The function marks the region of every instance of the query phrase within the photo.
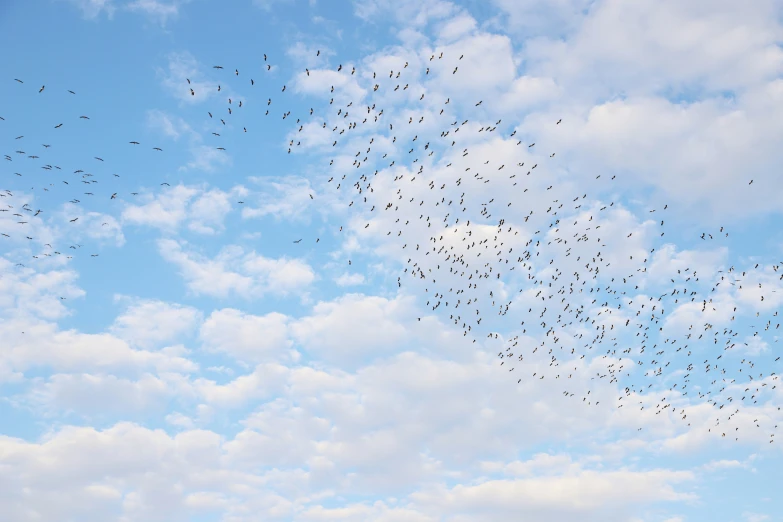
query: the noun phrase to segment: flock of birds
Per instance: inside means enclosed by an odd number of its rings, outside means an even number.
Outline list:
[[[595,176],[595,198],[568,180],[569,175],[557,166],[555,151],[537,152],[543,145],[524,140],[501,119],[488,119],[481,99],[469,100],[456,89],[454,97],[430,95],[425,82],[461,73],[462,58],[435,53],[411,64],[403,60],[390,70],[357,70],[355,66],[305,69],[294,77],[298,86],[310,81],[323,86],[328,103],[293,115],[287,104],[292,91],[282,84],[260,98],[264,118],[282,118],[288,125],[285,141],[288,155],[304,151],[322,157],[326,172],[320,191],[308,189],[310,201],[320,197],[339,202],[347,208],[345,224],[334,230],[335,235],[352,234],[362,243],[398,260],[402,266],[396,285],[410,284],[430,307],[471,337],[502,341],[497,365],[522,380],[560,379],[564,394],[591,406],[601,404],[589,390],[574,389],[575,375],[590,371],[589,379],[621,384],[615,407],[668,413],[690,425],[689,409],[707,400],[717,414],[709,430],[739,441],[739,426],[732,425],[744,405],[770,406],[752,423],[767,430],[772,444],[781,407],[774,406],[779,375],[757,371],[752,357],[729,357],[753,340],[776,335],[780,326],[778,310],[763,303],[774,299],[772,285],[783,278],[783,265],[729,269],[705,274],[688,267],[667,271],[666,291],[649,295],[654,261],[664,251],[668,204],[648,211],[655,218],[657,248],[640,252],[631,230],[622,230],[614,222],[619,205],[601,202],[600,194],[614,185],[616,176]],[[31,187],[35,190],[67,192],[67,205],[84,207],[94,197],[117,199],[118,193],[100,155],[69,173],[48,158],[55,144],[39,144],[20,134],[5,156],[4,180],[36,178],[30,169],[58,172],[63,179]],[[216,83],[184,80],[182,95],[196,97],[204,88],[214,105],[206,111],[215,150],[225,152],[232,133],[252,133],[259,123],[244,113],[267,83],[246,76],[237,69],[215,65]],[[34,242],[30,219],[46,213],[29,202],[15,204],[19,189],[0,191],[0,211],[15,219],[13,232],[1,232],[9,240],[15,235]],[[760,305],[747,314],[732,301],[731,321],[748,315],[754,324],[717,327],[710,322],[725,309],[727,292],[755,298]],[[62,255],[69,257],[82,246],[75,243],[60,246],[47,243],[32,259]],[[724,228],[700,235],[703,241],[719,241],[729,234]],[[343,86],[351,82],[366,86],[355,100]],[[680,326],[670,319],[684,310],[691,312]],[[55,122],[52,127],[65,133],[72,122]],[[234,94],[242,85],[254,92],[248,96]],[[264,54],[262,73],[273,69]],[[128,146],[141,147],[141,141],[129,140]],[[651,392],[663,399],[650,402]],[[91,173],[100,164],[102,176]],[[76,224],[78,215],[62,225]],[[292,240],[299,249],[304,238]],[[455,117],[470,111],[472,118]],[[558,129],[562,118],[550,123]]]

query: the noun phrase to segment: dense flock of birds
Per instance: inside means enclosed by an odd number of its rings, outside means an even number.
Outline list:
[[[324,103],[295,115],[287,105],[294,95],[301,108],[302,92],[274,83],[273,66],[264,54],[261,82],[233,68],[214,65],[213,81],[183,80],[183,95],[202,96],[213,104],[206,111],[215,150],[225,153],[233,133],[253,133],[262,123],[244,115],[248,105],[261,104],[264,117],[286,122],[286,153],[294,155],[303,150],[323,158],[321,190],[306,188],[310,201],[320,198],[346,206],[345,221],[333,234],[351,234],[369,248],[399,260],[401,266],[396,285],[410,284],[431,309],[462,329],[464,337],[498,340],[498,365],[521,381],[555,379],[562,383],[562,394],[591,406],[600,404],[590,390],[574,388],[577,373],[621,384],[616,408],[636,408],[679,418],[690,425],[689,409],[707,400],[717,414],[709,430],[739,441],[739,427],[731,425],[744,405],[765,406],[752,423],[768,432],[772,444],[781,407],[774,406],[778,374],[758,372],[751,357],[728,357],[754,340],[775,339],[780,325],[773,284],[783,278],[783,265],[733,267],[713,273],[700,273],[688,266],[667,271],[664,292],[647,295],[653,264],[665,250],[668,205],[646,210],[655,223],[657,247],[639,252],[632,230],[622,230],[614,201],[601,202],[601,196],[614,186],[616,175],[595,176],[596,196],[590,196],[558,165],[555,150],[538,151],[547,144],[524,139],[503,119],[487,120],[480,99],[470,100],[456,88],[452,97],[432,99],[425,82],[464,74],[462,57],[435,53],[408,61],[389,57],[385,70],[358,70],[353,66],[308,68],[296,74],[296,84],[323,86]],[[119,194],[105,160],[96,155],[72,172],[55,163],[56,141],[44,144],[21,134],[6,149],[3,183],[26,182],[0,192],[0,212],[7,215],[2,235],[35,241],[30,219],[48,211],[34,207],[34,199],[18,204],[15,196],[23,190],[58,192],[67,204],[87,208],[92,198],[135,197],[138,193]],[[31,258],[75,255],[83,247],[78,243],[47,244]],[[729,305],[731,319],[749,317],[753,324],[731,328],[712,325]],[[51,124],[63,134],[73,125],[90,123],[88,114]],[[721,241],[729,232],[724,227],[700,235],[703,241]],[[165,154],[164,148],[129,138],[127,145]],[[314,236],[292,240],[297,249],[322,242]],[[44,182],[32,172],[42,169],[59,175]],[[354,100],[345,85],[365,85]],[[751,299],[758,302],[751,312],[737,307]],[[727,291],[743,297],[726,304]],[[559,118],[550,124],[556,129],[568,124]],[[44,97],[50,90],[41,85],[37,93]],[[17,78],[19,90],[31,88]],[[76,224],[78,216],[59,225]],[[474,118],[455,117],[469,111]]]

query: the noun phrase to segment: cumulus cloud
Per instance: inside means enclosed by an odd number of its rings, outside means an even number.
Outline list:
[[[647,312],[642,306],[667,293],[675,302],[659,325],[662,339],[704,327],[731,328],[733,320],[774,311],[783,299],[776,265],[741,273],[726,266],[746,264],[731,241],[690,238],[691,228],[778,211],[780,71],[779,24],[775,3],[764,0],[753,7],[726,2],[494,1],[491,19],[478,19],[449,1],[356,1],[357,31],[391,28],[399,44],[364,50],[338,74],[328,45],[301,43],[287,46],[287,55],[302,65],[288,82],[302,103],[381,105],[386,111],[378,123],[369,119],[332,147],[339,119],[332,114],[292,129],[302,153],[347,179],[371,138],[373,154],[404,155],[432,131],[445,133],[415,165],[386,157],[363,188],[369,204],[345,209],[352,198],[324,181],[320,166],[287,178],[251,178],[259,193],[237,185],[229,191],[195,182],[143,194],[123,208],[120,219],[83,210],[72,233],[122,246],[124,226],[138,225],[158,230],[157,252],[179,274],[189,293],[171,301],[123,297],[120,315],[88,333],[71,326],[86,313],[70,303],[85,294],[67,263],[18,267],[9,258],[26,256],[61,230],[33,220],[34,240],[8,239],[15,250],[0,262],[0,383],[15,387],[7,402],[56,423],[41,437],[0,437],[0,500],[11,519],[177,520],[210,514],[228,520],[484,521],[513,519],[627,521],[653,513],[674,522],[699,498],[704,477],[745,473],[752,461],[727,452],[770,450],[770,433],[780,417],[778,375],[707,387],[699,368],[652,377],[674,350],[641,328],[624,336],[617,331]],[[190,109],[215,99],[217,75],[187,53],[169,55],[160,80],[184,112],[149,111],[148,130],[190,155],[182,170],[194,175],[232,165],[232,157],[206,144]],[[247,200],[241,217],[308,222],[313,209],[344,229],[336,240],[318,231],[327,252],[293,258],[220,242],[234,201]],[[510,258],[502,277],[481,283],[486,332],[468,318],[464,282],[449,269],[468,259],[467,280],[489,255]],[[724,359],[759,371],[774,348],[769,337],[737,335]],[[142,0],[129,4],[164,23],[177,15],[179,3]],[[373,91],[372,72],[404,71],[406,89]],[[718,401],[746,393],[759,402],[726,419]],[[111,15],[116,2],[80,2],[86,16]],[[390,278],[390,288],[368,289],[367,266]],[[637,365],[640,343],[664,360]],[[643,392],[649,381],[666,394],[667,401]],[[460,311],[435,310],[440,302],[455,304],[462,297]],[[734,518],[764,520],[764,514],[737,511]],[[204,241],[198,245],[177,236],[187,230]],[[721,434],[739,426],[742,443]],[[689,376],[687,393],[672,384]],[[0,215],[2,231],[17,225]],[[212,307],[207,297],[233,301]],[[359,284],[366,294],[342,293]],[[297,295],[297,305],[275,299]]]
[[[157,346],[174,341],[194,330],[197,324],[201,322],[202,313],[193,307],[172,304],[157,300],[139,300],[131,303],[125,312],[116,318],[110,330],[114,334],[137,346],[146,347]]]
[[[164,232],[171,233],[177,232],[181,226],[186,224],[189,230],[198,234],[213,235],[223,230],[225,217],[232,209],[232,199],[247,192],[240,185],[227,192],[217,189],[187,186],[180,184],[155,194],[145,194],[141,197],[143,204],[128,204],[122,212],[123,222],[154,227]]]
[[[243,313],[235,309],[224,309],[213,312],[201,326],[200,333],[201,340],[207,348],[225,353],[240,361],[258,363],[268,360],[275,360],[288,357],[288,350],[292,345],[288,333],[288,319],[285,315],[278,313],[271,313],[264,316],[255,316]]]
[[[254,252],[246,252],[240,247],[225,247],[215,258],[210,259],[197,253],[185,250],[185,243],[169,239],[162,239],[158,241],[159,252],[165,260],[177,266],[189,289],[194,293],[224,298],[234,294],[244,297],[260,296],[266,293],[284,294],[307,287],[315,278],[315,273],[307,263],[297,259],[277,258],[267,258]]]

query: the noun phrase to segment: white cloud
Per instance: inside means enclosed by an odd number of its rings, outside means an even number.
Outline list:
[[[208,77],[207,71],[189,52],[170,53],[168,59],[167,70],[159,70],[158,73],[165,88],[176,98],[184,103],[193,104],[203,102],[217,94],[218,83]],[[186,82],[189,78],[190,83]]]
[[[442,0],[434,0],[426,2],[420,2],[413,0],[365,0],[359,1],[353,0],[355,15],[365,21],[374,23],[387,21],[390,16],[392,20],[416,27],[422,26],[433,20],[443,19],[453,14],[456,10],[453,3]]]
[[[783,53],[777,46],[779,27],[774,14],[778,8],[775,2],[763,0],[749,10],[726,0],[716,2],[700,0],[686,4],[670,0],[660,1],[645,0],[638,2],[601,1],[593,4],[583,17],[584,2],[571,2],[574,14],[581,18],[578,28],[563,41],[556,39],[544,39],[532,42],[527,54],[535,70],[573,81],[588,80],[587,90],[612,75],[610,87],[616,91],[659,92],[669,86],[680,88],[687,84],[703,86],[714,92],[727,89],[743,88],[776,77],[783,65]],[[530,2],[519,2],[520,11],[530,6]]]
[[[151,110],[147,112],[147,125],[152,129],[158,131],[165,136],[174,140],[178,140],[183,134],[188,134],[194,132],[188,124],[184,120],[172,116],[161,110]]]
[[[476,20],[471,16],[465,13],[463,13],[443,23],[438,30],[438,38],[442,41],[447,42],[456,40],[464,37],[476,29],[477,25]]]
[[[126,206],[122,214],[123,222],[154,227],[171,234],[177,232],[182,225],[186,223],[189,230],[200,234],[213,235],[223,230],[225,217],[232,209],[232,199],[247,193],[242,186],[235,187],[227,192],[217,189],[208,189],[204,187],[191,187],[183,185],[177,185],[159,192],[155,195],[145,194],[141,196],[142,204]]]
[[[743,512],[742,515],[745,521],[746,522],[763,522],[767,520],[770,520],[770,516],[765,514],[760,513],[748,512]]]
[[[226,216],[232,210],[232,200],[238,195],[244,193],[243,188],[235,188],[230,192],[226,192],[216,189],[205,191],[194,200],[190,207],[190,222],[188,226],[192,231],[204,234],[213,234],[217,231],[223,229],[223,222]]]
[[[72,241],[78,241],[82,237],[86,237],[91,239],[112,241],[118,247],[125,245],[125,239],[120,222],[114,217],[110,215],[92,211],[85,212],[79,205],[65,204],[62,211],[63,220],[68,226],[68,233]],[[71,223],[72,219],[78,219],[78,221]]]
[[[272,216],[277,220],[306,220],[308,210],[315,200],[310,197],[316,192],[312,189],[309,179],[297,177],[275,178],[256,178],[249,179],[261,187],[260,191],[254,198],[260,200],[257,207],[250,206],[248,201],[242,212],[243,218],[250,218]]]
[[[572,476],[490,481],[471,486],[459,485],[449,489],[444,488],[428,493],[422,493],[412,496],[417,502],[437,505],[447,512],[478,512],[490,516],[517,516],[523,512],[533,517],[545,511],[562,517],[604,513],[604,520],[626,520],[631,508],[655,501],[681,501],[695,498],[692,494],[680,493],[674,489],[674,485],[694,478],[693,473],[664,470],[654,470],[645,472],[621,471],[604,472],[584,471]]]
[[[770,177],[767,166],[778,158],[779,150],[773,144],[773,137],[783,135],[783,128],[767,116],[778,110],[778,101],[783,95],[783,82],[774,82],[742,95],[735,101],[719,98],[708,98],[688,103],[674,103],[661,98],[639,97],[600,103],[579,114],[558,112],[529,118],[524,126],[525,132],[538,136],[539,141],[549,143],[552,150],[568,150],[569,159],[583,164],[588,173],[631,173],[618,180],[625,185],[653,187],[670,203],[697,206],[713,224],[728,225],[730,218],[776,210],[779,202],[767,194],[778,187],[777,180]],[[567,124],[555,126],[551,123],[561,116]],[[659,153],[662,149],[667,151],[665,157]],[[749,180],[754,180],[754,186],[748,186]]]
[[[357,358],[378,357],[397,349],[408,337],[406,330],[398,321],[410,318],[410,300],[402,298],[391,300],[378,297],[348,294],[333,302],[322,302],[315,305],[313,315],[292,323],[291,327],[295,339],[309,351],[317,353],[319,357],[328,362],[346,363]]]
[[[106,12],[107,18],[111,19],[116,10],[116,6],[113,0],[70,0],[77,8],[81,9],[84,16],[89,19],[96,19],[101,13]]]
[[[277,6],[282,5],[291,4],[294,0],[253,0],[253,4],[258,7],[268,12]]]
[[[93,418],[108,415],[122,415],[125,419],[130,415],[154,412],[158,414],[164,413],[167,407],[166,401],[180,393],[175,381],[171,382],[148,373],[143,374],[136,380],[103,374],[55,374],[48,377],[45,382],[35,385],[26,401],[49,416],[73,413],[89,418]]]
[[[172,304],[157,300],[139,300],[131,303],[124,313],[116,318],[110,330],[115,335],[134,345],[146,348],[172,342],[193,331],[201,321],[202,313],[194,308],[176,304]]]
[[[115,12],[119,9],[142,14],[159,24],[164,26],[169,19],[178,17],[180,6],[191,1],[189,0],[173,0],[166,2],[159,0],[127,0],[119,4],[114,0],[70,0],[71,3],[81,10],[86,19],[95,19],[101,14],[105,12],[108,19],[112,18]]]
[[[6,340],[2,354],[2,359],[10,367],[19,371],[25,371],[32,368],[49,367],[56,371],[110,371],[118,373],[128,372],[132,373],[148,368],[154,368],[160,371],[193,372],[199,367],[195,363],[175,352],[135,350],[122,340],[107,334],[86,334],[71,330],[59,330],[55,325],[45,322],[18,319],[0,324],[0,331]]]
[[[239,361],[258,363],[270,360],[278,360],[288,358],[292,343],[289,339],[287,325],[288,319],[285,315],[273,312],[264,316],[255,316],[243,313],[235,309],[222,309],[214,312],[210,315],[201,327],[200,334],[201,340],[208,349],[220,351],[228,354]]]
[[[187,163],[183,169],[193,169],[202,170],[206,172],[212,172],[217,168],[223,166],[230,166],[232,163],[232,159],[225,151],[219,150],[215,147],[200,144],[191,146],[191,152],[193,159]]]
[[[294,88],[295,92],[326,98],[333,98],[339,103],[347,103],[352,101],[360,105],[367,91],[360,86],[355,76],[350,75],[350,71],[337,72],[336,70],[314,69],[308,74],[304,71],[296,74]],[[334,86],[335,92],[331,92],[330,86]]]
[[[286,55],[290,58],[295,61],[303,67],[315,69],[317,64],[328,64],[329,57],[337,54],[326,45],[314,44],[306,44],[302,41],[298,41],[286,49]]]
[[[311,267],[301,260],[284,258],[270,259],[252,252],[245,253],[241,247],[225,247],[213,260],[184,249],[185,243],[163,238],[158,243],[159,250],[164,259],[178,267],[190,290],[198,295],[207,295],[224,298],[234,294],[247,298],[262,295],[268,292],[280,294],[284,294],[307,287],[316,277]]]
[[[26,267],[16,267],[14,263],[0,257],[0,312],[4,317],[27,316],[39,317],[46,320],[55,320],[64,317],[70,313],[63,301],[84,296],[85,292],[75,285],[78,275],[75,271],[67,269],[57,270],[39,271]]]
[[[0,501],[14,520],[121,516],[125,521],[186,519],[210,511],[222,519],[427,521],[542,520],[629,521],[651,509],[660,515],[696,498],[692,483],[707,473],[727,474],[748,462],[721,458],[720,434],[712,432],[719,406],[679,395],[669,399],[687,409],[690,427],[669,409],[657,416],[659,397],[623,395],[624,409],[615,407],[622,385],[596,376],[636,362],[603,354],[582,360],[566,351],[529,353],[550,336],[521,335],[515,356],[501,361],[513,314],[497,322],[501,339],[476,342],[432,306],[458,276],[444,274],[415,300],[412,282],[396,295],[322,295],[310,259],[271,258],[215,239],[201,246],[165,238],[157,242],[159,253],[179,271],[192,294],[222,298],[243,297],[254,309],[220,308],[203,311],[159,301],[135,301],[101,334],[85,334],[49,323],[72,312],[65,303],[83,294],[69,270],[35,271],[0,263],[0,378],[30,384],[15,403],[40,409],[61,421],[69,411],[92,421],[118,417],[165,423],[176,435],[123,422],[107,428],[58,427],[36,442],[1,437]],[[357,147],[374,136],[373,153],[407,153],[408,141],[463,119],[457,147],[430,163],[415,184],[405,166],[379,172],[367,201],[382,206],[401,188],[399,212],[335,211],[346,195],[320,197],[309,178],[273,180],[258,199],[241,188],[230,191],[179,185],[126,207],[121,222],[153,226],[170,235],[184,229],[204,235],[221,231],[233,197],[250,195],[242,217],[304,218],[312,206],[347,225],[335,261],[350,252],[357,273],[334,271],[337,285],[363,284],[360,256],[384,273],[397,262],[435,272],[443,257],[422,255],[430,242],[478,268],[492,251],[481,247],[502,231],[472,216],[469,252],[462,224],[447,231],[418,220],[420,200],[443,205],[427,212],[440,222],[451,199],[472,210],[497,197],[492,215],[506,218],[520,236],[502,236],[503,246],[521,255],[528,239],[542,242],[524,274],[481,284],[481,297],[532,307],[539,302],[529,278],[565,285],[595,253],[601,237],[600,282],[634,273],[633,284],[612,291],[638,287],[651,293],[687,269],[700,273],[703,285],[736,254],[711,242],[700,248],[661,243],[657,214],[647,215],[651,186],[678,203],[689,223],[707,219],[710,205],[725,218],[778,209],[775,173],[780,137],[776,114],[780,99],[778,29],[768,0],[753,9],[724,2],[595,2],[588,11],[583,0],[496,2],[505,6],[512,27],[556,27],[557,36],[523,41],[489,33],[451,3],[377,0],[353,4],[374,29],[392,25],[403,45],[357,60],[357,74],[315,68],[294,85],[302,95],[332,97],[322,87],[334,84],[337,101],[355,99],[389,108],[381,126],[358,128],[337,153],[335,176],[347,173]],[[734,306],[767,312],[781,304],[772,269],[747,276],[742,290],[719,287],[706,313],[688,299],[669,310],[667,327],[729,323]],[[187,105],[213,97],[216,85],[191,56],[173,56],[163,84]],[[216,154],[184,120],[150,112],[149,126],[196,154],[188,168],[215,169],[231,160]],[[769,447],[769,432],[781,415],[771,403],[746,409],[733,418],[749,447]],[[589,305],[586,312],[610,333],[634,315],[629,301],[650,297],[631,292],[608,305]],[[406,93],[372,95],[367,70],[401,70],[407,60]],[[298,316],[255,302],[269,294],[311,296],[320,299],[309,313]],[[316,153],[331,149],[331,128],[321,134],[316,123],[295,135]],[[589,325],[557,325],[560,344],[577,346],[596,334]],[[686,453],[710,460],[691,469],[663,469],[662,458]],[[515,139],[485,130],[500,119],[523,140],[537,141],[537,148],[520,152]],[[518,197],[505,175],[517,161],[541,166],[528,177],[520,166]],[[767,341],[738,337],[737,353],[764,356]],[[740,192],[735,173],[753,175],[762,192]],[[310,64],[312,46],[289,48],[289,55]],[[588,185],[599,172],[604,180],[620,172],[616,185]],[[472,179],[473,172],[492,173],[489,187]],[[199,352],[181,339],[198,330]],[[426,124],[406,126],[413,115],[426,115]],[[647,272],[636,272],[638,257],[647,258]],[[731,382],[724,391],[732,394],[746,387]],[[553,452],[529,454],[543,443]]]
[[[352,286],[364,284],[365,280],[364,275],[360,273],[344,273],[338,277],[335,281],[337,285],[342,286]]]
[[[187,187],[183,185],[178,185],[159,193],[155,196],[148,195],[144,198],[150,201],[142,205],[130,205],[125,208],[122,215],[123,220],[132,223],[158,227],[165,230],[174,231],[187,217],[187,206],[189,201],[198,193],[197,189]]]
[[[179,13],[179,8],[181,4],[191,0],[174,0],[169,3],[162,2],[158,0],[133,0],[124,7],[133,12],[139,12],[144,14],[164,26],[170,18],[176,18]]]

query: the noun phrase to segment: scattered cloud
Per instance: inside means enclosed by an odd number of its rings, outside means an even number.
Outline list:
[[[252,252],[245,252],[240,246],[226,246],[215,258],[211,259],[197,253],[185,250],[186,243],[169,239],[160,239],[158,243],[159,251],[165,260],[177,266],[188,287],[194,294],[225,298],[231,295],[238,295],[246,298],[259,297],[267,293],[280,294],[285,295],[293,291],[304,289],[315,280],[315,273],[309,265],[301,260],[282,258],[274,259],[265,257]]]

